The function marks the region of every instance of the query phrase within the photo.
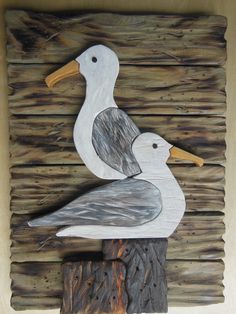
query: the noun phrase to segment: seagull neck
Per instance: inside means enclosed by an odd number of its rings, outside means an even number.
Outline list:
[[[113,97],[115,83],[111,80],[101,80],[99,81],[94,79],[92,80],[87,81],[86,88],[86,98],[85,102],[88,102],[90,105],[93,104],[93,108],[98,112],[110,107],[117,107],[114,100],[114,95]]]

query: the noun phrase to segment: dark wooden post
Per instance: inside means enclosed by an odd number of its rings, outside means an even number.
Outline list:
[[[127,305],[127,295],[125,291],[125,267],[122,262],[116,261],[111,262],[107,261],[80,261],[78,262],[68,262],[63,265],[64,290],[61,314],[102,314],[106,313],[111,314],[125,314]]]
[[[167,312],[168,308],[167,297],[167,284],[165,272],[165,264],[167,245],[168,243],[167,239],[143,239],[137,240],[107,240],[103,241],[103,248],[104,258],[107,260],[113,260],[120,259],[126,266],[126,289],[129,301],[127,311],[128,314],[135,313],[162,313]]]

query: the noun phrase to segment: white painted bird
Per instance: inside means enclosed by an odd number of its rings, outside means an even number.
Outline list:
[[[89,170],[98,177],[111,180],[121,179],[139,174],[141,171],[138,163],[132,151],[132,144],[135,139],[140,133],[139,129],[124,111],[118,109],[114,99],[113,93],[116,80],[119,73],[119,61],[117,55],[110,49],[102,45],[96,45],[89,48],[74,60],[51,74],[46,79],[47,86],[51,87],[56,83],[64,78],[81,73],[84,77],[86,81],[86,95],[84,103],[78,115],[74,128],[73,136],[75,146],[81,158]],[[179,157],[192,160],[194,156],[176,149],[172,153],[173,157]],[[193,160],[198,163],[198,158]]]
[[[185,197],[178,183],[174,177],[166,163],[174,147],[157,134],[149,133],[143,133],[136,138],[132,146],[132,152],[140,167],[141,173],[131,178],[120,180],[95,189],[79,197],[67,205],[55,212],[33,220],[28,223],[31,227],[56,226],[68,226],[64,229],[60,230],[56,235],[60,237],[81,237],[98,239],[133,238],[154,238],[169,237],[174,231],[178,225],[185,211]]]

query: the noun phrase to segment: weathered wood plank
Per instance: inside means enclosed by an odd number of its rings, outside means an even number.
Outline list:
[[[114,93],[118,106],[129,114],[161,114],[190,115],[194,114],[207,115],[221,115],[225,113],[225,72],[223,68],[214,67],[188,66],[170,66],[166,67],[162,66],[155,67],[135,66],[121,66]],[[44,82],[46,76],[60,66],[51,64],[22,64],[10,64],[8,68],[9,86],[9,109],[12,114],[56,114],[60,115],[73,114],[78,114],[84,100],[85,90],[85,82],[80,75],[66,79],[60,82],[51,89],[48,88]]]
[[[104,313],[117,314],[125,314],[128,302],[125,283],[126,277],[126,269],[123,263],[116,261],[111,262],[103,261],[79,261],[81,262],[64,263],[62,268],[63,278],[63,299],[61,311],[61,314],[77,314],[81,313],[86,314],[100,314]]]
[[[208,262],[210,261],[180,261],[174,260],[166,262],[166,271],[169,290],[168,291],[168,300],[169,306],[182,306],[185,301],[187,306],[196,305],[203,305],[224,302],[223,289],[222,283],[224,266],[223,261]],[[61,263],[13,263],[11,266],[11,273],[13,297],[11,303],[14,308],[25,308],[30,302],[31,308],[38,309],[54,308],[60,304],[59,298],[62,296],[62,286]],[[55,302],[58,298],[58,303]]]
[[[221,16],[195,16],[153,15],[130,15],[111,14],[107,13],[78,15],[73,16],[54,14],[47,14],[13,10],[6,12],[8,57],[8,62],[21,63],[19,62],[30,63],[65,62],[66,59],[74,57],[81,53],[88,45],[98,41],[112,48],[118,55],[121,63],[147,64],[223,64],[226,56],[224,35],[226,27],[226,18]]]
[[[40,310],[57,309],[61,307],[62,298],[60,297],[31,297],[16,295],[17,296],[12,295],[11,300],[11,306],[17,311],[33,310],[37,309]]]
[[[127,311],[128,314],[137,313],[164,313],[168,311],[167,296],[167,286],[165,270],[166,251],[168,243],[167,239],[133,239],[129,240],[109,240],[103,241],[103,249],[104,259],[109,260],[114,260],[119,259],[126,265],[126,289],[129,301]]]
[[[79,195],[89,190],[102,184],[106,184],[107,180],[101,180],[93,175],[85,166],[74,165],[68,166],[34,166],[30,167],[26,166],[16,167],[11,167],[11,211],[18,214],[41,213],[51,210],[55,210],[71,201]],[[187,204],[187,211],[218,211],[224,209],[224,167],[220,166],[213,166],[207,165],[201,168],[194,166],[171,165],[170,168],[184,192]]]
[[[11,227],[12,231],[11,236],[12,243],[11,248],[11,260],[19,262],[34,261],[62,261],[65,257],[85,251],[89,252],[94,251],[101,251],[101,241],[77,238],[59,238],[54,235],[60,229],[55,227],[37,228],[38,227],[30,228],[26,222],[33,217],[28,215],[13,215],[11,219]],[[192,215],[185,215],[177,229],[169,239],[167,254],[167,259],[189,259],[214,260],[224,257],[224,242],[222,238],[225,231],[224,221],[224,215],[217,213],[214,215],[205,214]],[[116,251],[114,246],[114,252]]]
[[[82,162],[79,156],[75,149],[72,136],[73,129],[76,117],[74,116],[16,116],[11,118],[10,123],[11,147],[10,145],[11,161],[12,165],[29,164],[77,164]],[[205,159],[205,163],[223,163],[225,159],[225,118],[211,116],[207,117],[197,116],[188,116],[184,117],[172,116],[133,116],[132,119],[138,125],[142,132],[153,132],[158,134],[164,138],[169,142]],[[184,162],[172,160],[171,162]]]

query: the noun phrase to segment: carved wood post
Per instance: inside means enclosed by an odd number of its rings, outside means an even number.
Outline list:
[[[167,239],[162,239],[118,240],[109,240],[103,241],[103,248],[104,258],[107,260],[113,260],[120,259],[126,266],[126,288],[129,302],[128,303],[127,313],[160,313],[167,312],[168,308],[167,297],[167,284],[164,266],[165,268],[166,252],[168,243]]]
[[[68,262],[63,265],[64,291],[61,314],[102,314],[106,313],[111,314],[126,314],[127,298],[125,290],[125,267],[122,262],[114,261],[115,262],[103,261],[96,262],[90,261],[81,261],[77,262]]]

